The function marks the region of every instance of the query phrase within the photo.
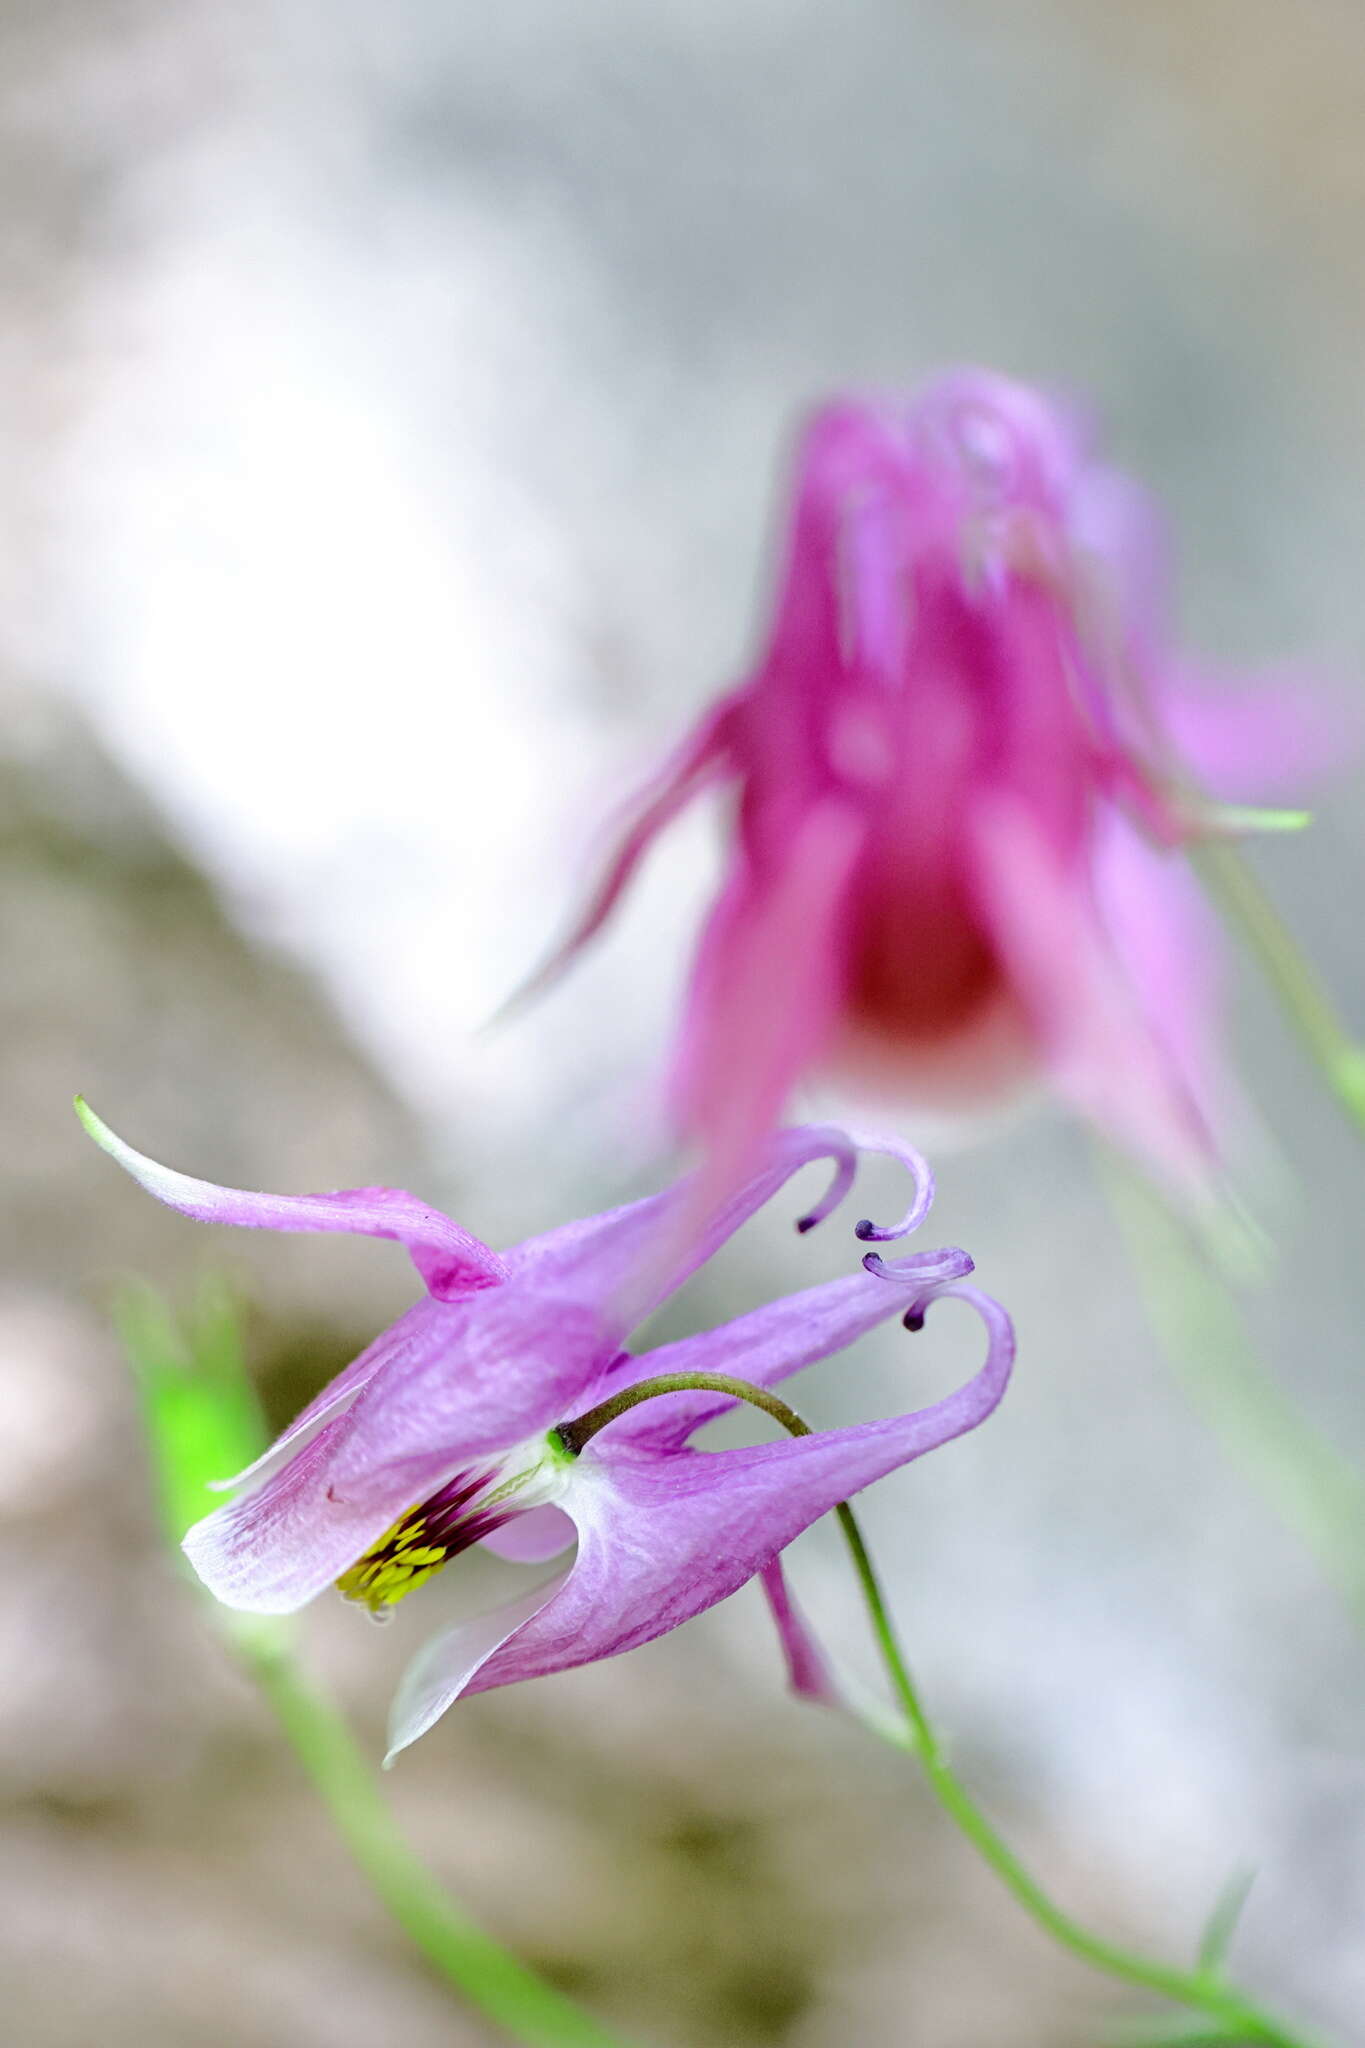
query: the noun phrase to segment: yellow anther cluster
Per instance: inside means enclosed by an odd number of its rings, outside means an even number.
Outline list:
[[[422,1541],[426,1531],[426,1519],[415,1509],[408,1511],[334,1583],[345,1597],[366,1604],[373,1613],[393,1605],[439,1570],[450,1555],[445,1546]]]

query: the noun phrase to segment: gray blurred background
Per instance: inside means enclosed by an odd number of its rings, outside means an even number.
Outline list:
[[[0,1965],[7,2045],[232,2048],[485,2042],[382,1919],[158,1544],[129,1387],[106,1323],[110,1286],[132,1267],[185,1296],[198,1272],[228,1270],[251,1297],[251,1361],[280,1421],[412,1294],[393,1248],[208,1234],[157,1210],[81,1139],[67,1104],[78,1085],[133,1142],[195,1173],[271,1188],[407,1183],[503,1242],[654,1182],[664,1169],[653,1087],[691,932],[715,872],[712,822],[699,818],[661,850],[620,926],[550,1002],[497,1034],[481,1027],[565,918],[608,801],[742,664],[756,627],[777,468],[794,411],[836,383],[903,382],[963,359],[1083,392],[1175,525],[1186,638],[1210,657],[1365,673],[1365,14],[1350,0],[1148,0],[1143,8],[1001,0],[508,0],[492,11],[451,0],[8,0],[0,9],[0,714],[0,1018],[5,1256],[0,1283]],[[1237,1957],[1246,1978],[1344,2041],[1365,2041],[1365,1654],[1338,1599],[1184,1406],[1159,1356],[1082,1136],[1043,1108],[972,1144],[941,1143],[933,1241],[968,1245],[1023,1338],[1017,1386],[989,1430],[879,1488],[866,1510],[924,1686],[980,1794],[1063,1898],[1119,1934],[1181,1954],[1233,1866],[1258,1870]],[[474,1912],[557,1980],[657,2048],[779,2042],[790,2048],[1084,2048],[1133,2005],[1048,1950],[934,1814],[903,1760],[788,1698],[755,1595],[628,1659],[461,1705],[388,1781],[410,1834]],[[1251,971],[1239,972],[1235,1039],[1280,1170],[1256,1195],[1281,1252],[1253,1314],[1275,1369],[1342,1446],[1362,1459],[1360,1158]],[[1312,834],[1268,849],[1260,869],[1355,1019],[1365,1019],[1359,780],[1328,793]],[[945,1325],[909,1348],[898,1331],[810,1374],[799,1399],[820,1423],[918,1404],[970,1361],[970,1332]],[[671,1312],[675,1329],[847,1268],[857,1250],[842,1220],[797,1244],[798,1189]],[[377,1751],[387,1690],[424,1626],[420,1601],[384,1635],[323,1601],[304,1642]],[[873,1672],[843,1558],[822,1529],[791,1560],[806,1607],[849,1660]],[[493,1581],[465,1560],[441,1596],[478,1607]]]

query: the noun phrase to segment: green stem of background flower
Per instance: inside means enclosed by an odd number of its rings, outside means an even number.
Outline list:
[[[1263,890],[1250,864],[1234,844],[1214,837],[1195,844],[1191,856],[1206,887],[1227,917],[1243,932],[1260,961],[1289,1018],[1338,1101],[1361,1133],[1365,1133],[1365,1047],[1347,1030],[1321,978],[1303,954],[1292,933]]]
[[[1259,1357],[1245,1315],[1216,1262],[1202,1251],[1189,1226],[1117,1159],[1101,1155],[1110,1196],[1137,1273],[1152,1329],[1180,1386],[1225,1449],[1317,1559],[1361,1627],[1365,1629],[1365,1482],[1352,1460],[1303,1414]]]
[[[1307,2042],[1228,1984],[1212,1958],[1191,1973],[1146,1959],[1096,1935],[1057,1905],[994,1828],[953,1771],[914,1683],[865,1542],[851,1506],[844,1502],[835,1510],[852,1557],[878,1646],[905,1723],[908,1745],[920,1761],[931,1788],[945,1812],[1038,1926],[1078,1960],[1117,1980],[1167,1998],[1215,2021],[1218,2030],[1204,2039],[1262,2044],[1262,2048],[1307,2048]],[[762,1410],[795,1436],[811,1435],[810,1427],[778,1394],[725,1374],[700,1372],[657,1375],[624,1388],[558,1432],[566,1449],[576,1455],[599,1430],[640,1402],[675,1391],[720,1392]]]

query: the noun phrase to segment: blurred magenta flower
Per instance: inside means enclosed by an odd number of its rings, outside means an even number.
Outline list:
[[[729,868],[696,959],[674,1072],[677,1119],[735,1173],[805,1072],[830,1065],[928,1105],[972,1107],[1041,1072],[1094,1121],[1188,1194],[1207,1189],[1223,1114],[1215,1037],[1215,950],[1205,905],[1176,849],[1193,835],[1253,821],[1212,801],[1262,799],[1323,754],[1322,719],[1293,687],[1209,688],[1174,657],[1168,640],[1158,524],[1135,485],[1092,460],[1079,418],[1035,391],[984,371],[946,374],[912,401],[840,399],[815,414],[800,442],[786,558],[769,638],[750,679],[711,710],[641,799],[600,890],[550,972],[601,927],[654,836],[706,785],[728,779],[739,795]]]
[[[392,1236],[408,1248],[429,1292],[307,1407],[266,1455],[234,1481],[248,1490],[191,1529],[184,1548],[205,1585],[229,1607],[270,1614],[295,1610],[331,1584],[381,1614],[475,1541],[525,1562],[545,1562],[578,1540],[572,1563],[505,1608],[440,1633],[419,1655],[400,1686],[390,1731],[393,1753],[419,1736],[460,1696],[617,1654],[657,1637],[761,1575],[798,1690],[828,1697],[824,1664],[782,1582],[779,1552],[848,1495],[984,1421],[1002,1397],[1013,1358],[1013,1333],[1003,1310],[964,1282],[973,1261],[952,1248],[886,1262],[871,1252],[861,1272],[775,1302],[719,1328],[634,1355],[622,1348],[630,1330],[805,1164],[827,1156],[836,1164],[831,1187],[800,1228],[826,1217],[851,1188],[861,1148],[892,1152],[910,1167],[917,1186],[908,1214],[892,1229],[859,1224],[864,1240],[904,1236],[921,1222],[933,1198],[930,1171],[910,1149],[821,1127],[785,1130],[768,1139],[762,1168],[684,1245],[673,1227],[696,1213],[688,1184],[528,1240],[499,1256],[408,1194],[384,1188],[285,1198],[227,1190],[171,1172],[130,1149],[79,1103],[87,1131],[153,1195],[193,1218],[245,1226]],[[661,1373],[723,1372],[765,1389],[898,1313],[918,1328],[928,1305],[944,1295],[962,1297],[982,1314],[988,1335],[986,1363],[962,1388],[921,1411],[742,1449],[699,1452],[689,1437],[735,1402],[722,1392],[691,1390],[649,1400],[610,1421],[575,1452],[558,1432],[625,1388]]]

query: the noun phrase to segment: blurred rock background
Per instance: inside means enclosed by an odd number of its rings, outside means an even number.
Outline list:
[[[704,820],[660,855],[628,920],[550,1003],[496,1035],[478,1029],[562,919],[602,806],[745,656],[777,466],[793,412],[833,382],[909,380],[958,357],[1081,389],[1172,512],[1189,638],[1224,662],[1302,657],[1357,684],[1363,665],[1365,19],[1349,4],[1029,5],[813,0],[514,0],[495,14],[453,3],[11,0],[0,6],[0,433],[0,931],[0,1217],[0,1964],[5,2040],[30,2047],[483,2041],[383,1922],[160,1549],[107,1295],[128,1268],[187,1295],[198,1272],[227,1269],[250,1298],[250,1352],[273,1418],[282,1419],[409,1296],[406,1263],[390,1247],[218,1238],[156,1210],[83,1142],[66,1105],[79,1085],[131,1139],[193,1171],[279,1188],[387,1180],[427,1190],[496,1242],[629,1192],[661,1171],[650,1105],[661,1037],[713,856]],[[1247,1977],[1344,2041],[1365,2040],[1363,1658],[1339,1604],[1172,1390],[1079,1136],[1043,1114],[940,1152],[935,1240],[966,1243],[1021,1325],[1020,1380],[990,1430],[878,1490],[867,1516],[924,1680],[974,1781],[1060,1894],[1132,1937],[1180,1951],[1233,1864],[1259,1869],[1238,1953]],[[1051,1955],[942,1827],[898,1759],[786,1700],[756,1602],[746,1597],[633,1658],[461,1707],[389,1781],[411,1834],[472,1910],[566,1986],[659,2048],[738,2044],[1089,2048],[1124,2001]],[[1282,1167],[1255,1195],[1282,1248],[1256,1316],[1269,1358],[1341,1443],[1363,1456],[1359,1156],[1249,972],[1237,986],[1237,1044]],[[1262,870],[1354,1017],[1365,1018],[1360,779],[1329,794],[1311,836],[1266,850]],[[801,1403],[821,1423],[917,1401],[969,1361],[970,1334],[870,1343],[810,1376]],[[848,1267],[839,1223],[802,1244],[766,1219],[670,1314],[677,1328]],[[327,1603],[305,1625],[306,1649],[378,1749],[385,1696],[423,1621],[405,1611],[384,1636]],[[824,1530],[799,1545],[793,1572],[824,1631],[869,1668],[841,1557]],[[431,1598],[482,1604],[495,1568],[465,1562]]]

